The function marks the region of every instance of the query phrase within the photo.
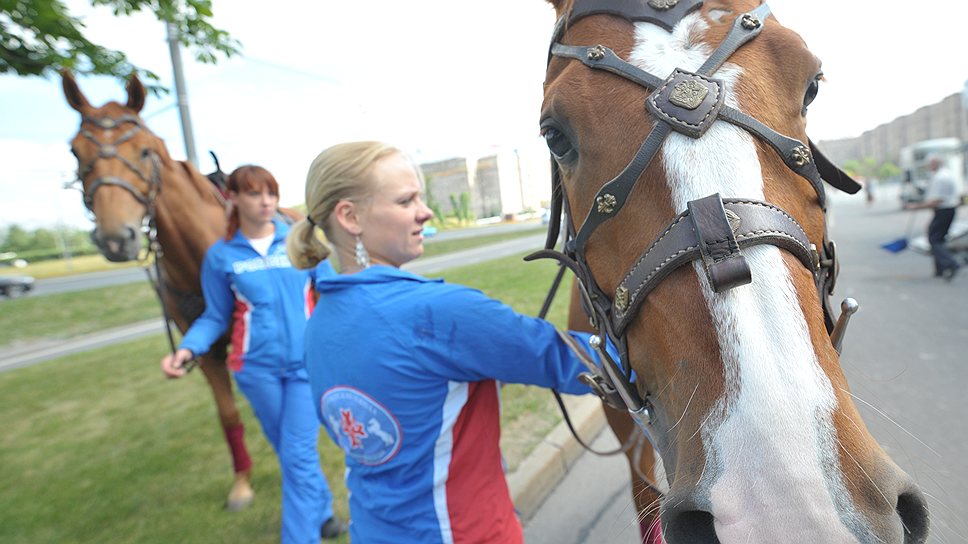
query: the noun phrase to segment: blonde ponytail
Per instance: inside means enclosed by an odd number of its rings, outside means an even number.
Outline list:
[[[303,219],[292,226],[286,238],[286,250],[292,265],[299,269],[308,269],[313,268],[320,262],[329,257],[331,250],[316,234],[316,230],[313,224],[307,219]]]

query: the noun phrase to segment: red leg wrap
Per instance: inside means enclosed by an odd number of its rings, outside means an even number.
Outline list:
[[[225,435],[233,461],[234,469],[236,473],[251,469],[252,463],[244,442],[244,424],[239,423],[237,426],[224,428]]]

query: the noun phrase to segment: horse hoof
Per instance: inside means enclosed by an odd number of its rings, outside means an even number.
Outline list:
[[[227,510],[232,512],[242,510],[246,508],[253,502],[254,496],[254,492],[248,482],[242,481],[236,481],[227,499],[226,506]]]
[[[253,502],[254,494],[250,494],[247,496],[241,497],[229,498],[226,503],[226,510],[232,512],[240,511],[248,507]]]

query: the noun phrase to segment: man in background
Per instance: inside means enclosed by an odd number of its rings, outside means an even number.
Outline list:
[[[904,207],[909,210],[915,209],[934,208],[934,215],[928,227],[928,237],[935,263],[935,276],[939,276],[949,281],[956,275],[961,267],[947,246],[945,240],[954,218],[957,206],[961,204],[962,194],[959,179],[948,169],[940,156],[935,155],[928,158],[928,169],[932,174],[923,203],[907,203]]]

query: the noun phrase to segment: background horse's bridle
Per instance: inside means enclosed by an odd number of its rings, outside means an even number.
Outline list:
[[[607,294],[597,285],[586,258],[586,245],[593,231],[620,212],[637,182],[672,130],[699,139],[717,119],[743,128],[772,147],[790,170],[809,181],[817,193],[817,203],[826,214],[824,182],[853,195],[861,187],[822,155],[810,141],[808,145],[778,133],[752,117],[724,104],[724,83],[711,77],[736,50],[759,34],[770,11],[766,4],[737,17],[725,39],[696,72],[677,69],[665,81],[627,62],[603,45],[577,46],[560,44],[567,26],[584,17],[602,13],[623,17],[632,22],[647,21],[670,31],[684,17],[702,6],[703,0],[576,0],[571,11],[557,20],[549,55],[549,65],[553,55],[577,60],[592,69],[608,71],[653,91],[645,103],[656,124],[624,170],[601,187],[589,212],[576,232],[569,219],[561,252],[554,250],[559,234],[562,213],[571,216],[558,165],[552,156],[552,214],[545,248],[525,259],[553,258],[577,274],[584,308],[598,334],[590,342],[600,355],[601,366],[592,364],[583,379],[602,399],[616,407],[627,409],[647,435],[651,419],[647,395],[641,396],[634,385],[625,330],[646,297],[673,270],[701,258],[712,290],[719,292],[752,282],[751,272],[741,250],[757,244],[771,244],[791,252],[813,275],[824,311],[825,323],[834,347],[839,352],[847,322],[858,306],[850,298],[843,303],[840,318],[835,321],[829,302],[839,270],[834,245],[825,232],[819,250],[792,216],[771,203],[749,199],[721,198],[718,193],[690,202],[638,259],[612,294]],[[608,339],[617,347],[621,365],[607,353],[604,339]]]
[[[145,209],[140,232],[147,238],[146,250],[138,258],[159,300],[162,310],[171,352],[176,352],[171,317],[164,302],[166,293],[173,293],[175,302],[180,305],[191,304],[196,306],[201,294],[179,293],[172,291],[163,278],[161,263],[164,253],[158,238],[156,215],[156,200],[161,190],[161,160],[155,149],[147,148],[142,152],[151,162],[151,171],[147,176],[140,168],[118,152],[119,146],[128,141],[142,130],[148,131],[139,117],[127,113],[117,117],[102,116],[96,119],[82,114],[82,124],[92,124],[104,130],[114,130],[125,124],[134,125],[118,137],[109,142],[101,142],[90,130],[82,128],[79,134],[96,145],[96,155],[85,164],[79,164],[77,179],[81,189],[85,206],[93,213],[93,198],[97,190],[104,186],[117,186],[129,192]],[[86,188],[83,183],[93,170],[97,160],[118,160],[147,184],[147,191],[143,192],[121,177],[105,176],[96,179]],[[198,362],[193,359],[185,364],[186,371],[190,371]],[[192,302],[184,302],[191,297]]]
[[[99,188],[106,185],[121,187],[127,191],[140,203],[146,207],[146,212],[142,230],[147,234],[148,223],[154,220],[155,200],[160,190],[160,161],[157,152],[149,148],[145,150],[153,168],[148,176],[140,168],[118,152],[119,146],[129,140],[142,130],[147,130],[138,116],[126,114],[115,118],[109,117],[92,118],[88,116],[82,116],[82,127],[85,123],[94,125],[104,130],[114,130],[129,122],[132,127],[110,142],[100,142],[90,130],[81,128],[80,135],[93,143],[97,149],[95,157],[85,164],[79,164],[77,179],[81,183],[84,205],[92,212],[94,195]],[[84,187],[84,181],[93,169],[96,162],[105,159],[117,159],[147,184],[148,190],[144,193],[122,178],[114,176],[106,176],[95,179],[88,187]]]

